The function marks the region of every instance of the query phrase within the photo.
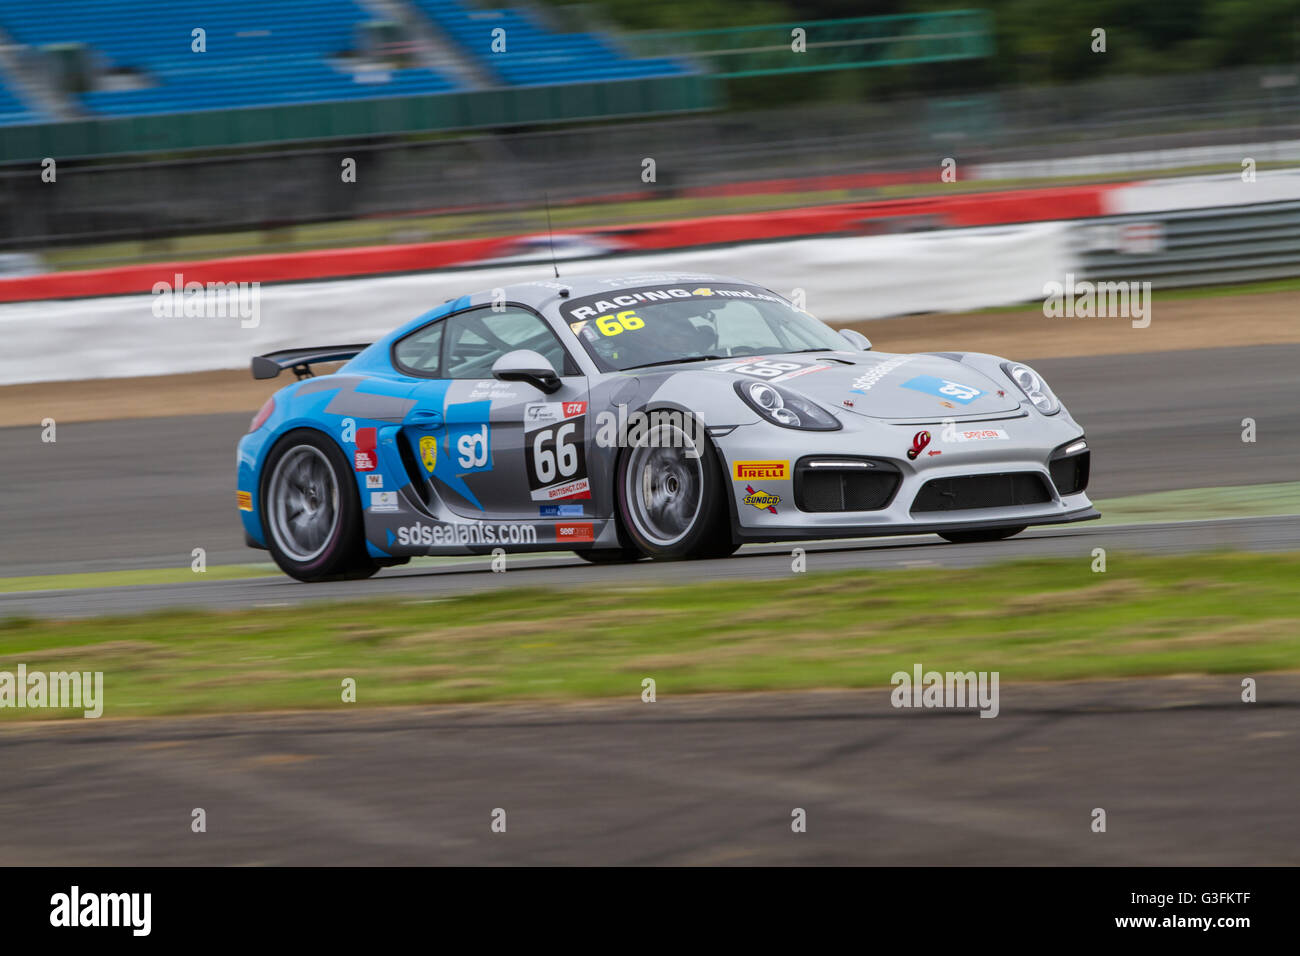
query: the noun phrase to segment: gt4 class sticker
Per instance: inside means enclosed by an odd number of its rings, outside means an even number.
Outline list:
[[[1004,430],[999,428],[968,429],[967,430],[957,429],[954,433],[947,436],[948,440],[959,442],[966,442],[996,440],[1009,440],[1009,434]]]
[[[354,469],[359,472],[367,472],[375,470],[377,463],[376,451],[377,443],[377,428],[373,427],[358,428],[355,434]]]
[[[552,425],[569,418],[584,415],[586,411],[586,402],[556,402],[552,403],[530,403],[525,407],[524,424],[526,430],[531,430],[544,425]]]
[[[550,403],[531,403],[524,408],[524,447],[531,500],[551,502],[564,499],[587,499],[591,497],[585,454],[585,429],[587,404],[583,402],[554,402]]]
[[[913,378],[903,383],[902,387],[926,393],[955,401],[963,405],[967,405],[985,393],[980,389],[949,380],[927,375],[921,375]]]
[[[524,425],[526,431],[545,425],[553,425],[562,420],[563,416],[560,407],[560,403],[531,403],[525,406],[524,417]]]
[[[733,464],[733,479],[737,481],[768,480],[787,480],[789,476],[789,460],[764,460],[760,461],[738,460]]]

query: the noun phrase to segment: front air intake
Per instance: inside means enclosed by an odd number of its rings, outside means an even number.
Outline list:
[[[1088,484],[1090,468],[1090,451],[1084,441],[1078,440],[1054,451],[1049,462],[1049,472],[1059,495],[1065,496],[1083,492]]]
[[[796,464],[794,480],[795,504],[800,511],[816,513],[877,511],[889,506],[901,482],[901,474],[896,466],[885,460],[816,457],[802,459]]]
[[[1014,472],[933,479],[925,484],[917,495],[911,508],[911,513],[940,512],[1000,508],[1048,503],[1054,499],[1042,475],[1034,472]]]

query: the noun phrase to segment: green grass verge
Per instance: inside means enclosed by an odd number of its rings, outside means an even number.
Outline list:
[[[0,593],[145,585],[188,584],[206,581],[240,579],[281,575],[279,569],[270,562],[257,564],[211,566],[201,573],[193,571],[189,565],[173,568],[149,569],[133,569],[117,571],[56,574],[36,576],[0,577]]]
[[[1194,287],[1158,290],[1153,290],[1153,298],[1162,301],[1222,296],[1300,291],[1300,276],[1282,279],[1266,280],[1252,283],[1198,286]]]
[[[1100,524],[1109,525],[1222,518],[1300,514],[1300,481],[1252,485],[1168,491],[1109,499],[1096,504],[1103,515]]]
[[[262,562],[236,565],[210,565],[204,573],[195,572],[187,565],[174,568],[136,569],[118,571],[65,573],[36,576],[0,577],[0,594],[7,593],[131,586],[153,586],[183,584],[201,584],[213,581],[272,577],[283,578],[283,574],[275,564],[267,560]],[[485,566],[485,557],[430,556],[413,558],[403,569],[438,567],[475,564]],[[552,560],[558,554],[550,553],[512,555],[512,567]],[[559,552],[562,558],[568,552]]]
[[[888,686],[890,674],[919,664],[939,670],[997,670],[1004,681],[1075,679],[1187,673],[1247,673],[1300,668],[1300,554],[1221,553],[1159,558],[1110,553],[1107,573],[1093,573],[1088,552],[1075,558],[1013,563],[972,569],[790,574],[787,579],[761,582],[713,582],[669,587],[591,587],[585,590],[532,588],[436,600],[374,600],[320,606],[218,613],[187,611],[73,621],[0,621],[0,670],[103,670],[107,717],[341,707],[341,681],[354,677],[360,706],[636,696],[645,677],[655,678],[659,694]],[[72,711],[4,709],[0,719],[80,716]]]

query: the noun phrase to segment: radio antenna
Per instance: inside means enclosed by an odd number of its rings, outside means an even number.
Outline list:
[[[555,251],[549,204],[549,191],[544,192],[548,233],[548,237],[554,274],[555,278],[559,279],[558,267],[556,261]]]

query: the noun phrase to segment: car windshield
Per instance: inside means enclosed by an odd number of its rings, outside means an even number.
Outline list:
[[[850,348],[843,338],[813,317],[797,310],[775,294],[753,286],[735,284],[687,285],[654,285],[600,293],[564,303],[560,309],[570,329],[602,370],[622,370],[687,361],[801,351],[845,350]]]

